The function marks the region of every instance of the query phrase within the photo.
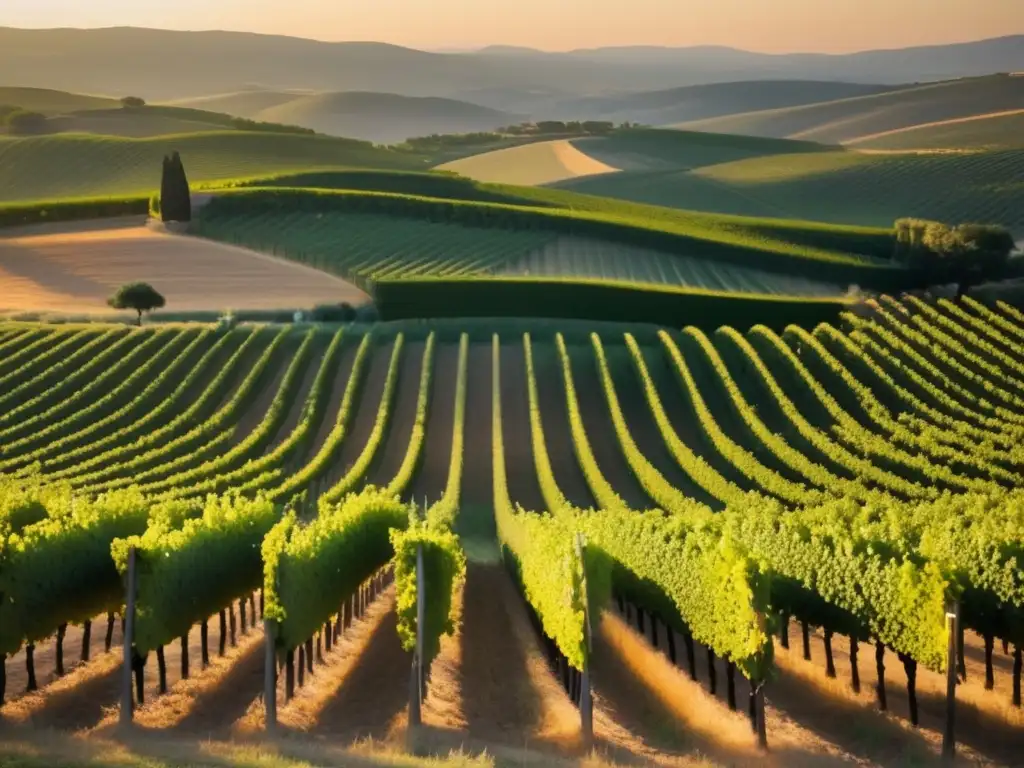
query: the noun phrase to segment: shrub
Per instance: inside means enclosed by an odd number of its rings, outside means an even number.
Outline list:
[[[127,96],[119,100],[123,108],[130,109],[135,109],[144,107],[146,104],[145,100],[139,97],[133,96]]]
[[[47,126],[47,120],[46,116],[40,113],[26,110],[17,110],[9,114],[7,118],[7,123],[10,133],[16,135],[36,135],[45,133]]]

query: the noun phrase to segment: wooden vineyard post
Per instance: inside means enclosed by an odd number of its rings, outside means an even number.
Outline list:
[[[90,658],[91,630],[92,626],[91,620],[86,620],[83,624],[83,628],[81,650],[80,658],[83,663],[88,662]]]
[[[265,730],[271,734],[275,733],[277,724],[277,674],[276,651],[275,647],[276,639],[277,621],[270,619],[264,619],[265,674],[264,681]]]
[[[417,545],[416,556],[416,581],[417,603],[416,642],[413,658],[410,677],[409,704],[409,724],[414,727],[420,725],[422,721],[423,673],[423,625],[425,613],[424,586],[424,569],[422,543]]]
[[[581,533],[576,534],[576,552],[581,571],[581,588],[584,611],[584,624],[586,652],[583,662],[583,668],[579,683],[579,706],[581,722],[581,730],[583,742],[586,747],[590,746],[593,740],[593,711],[590,672],[590,658],[592,651],[592,629],[590,612],[588,587],[585,563],[585,541]]]
[[[758,738],[758,748],[764,752],[768,752],[768,727],[765,717],[765,682],[763,678],[757,681],[751,680],[750,716],[751,720],[751,725]],[[758,624],[771,644],[771,636],[768,632],[768,625],[764,613],[758,612]]]
[[[948,635],[947,654],[947,666],[946,675],[947,679],[946,698],[946,722],[943,736],[942,755],[944,760],[952,761],[955,755],[955,718],[956,690],[958,671],[959,642],[958,642],[960,619],[960,606],[959,601],[954,601],[947,610],[945,615]]]
[[[158,665],[158,677],[159,693],[163,694],[167,692],[167,685],[166,662],[165,654],[163,646],[159,646],[156,650],[156,654]]]
[[[137,552],[135,547],[130,547],[128,553],[125,625],[123,641],[123,655],[120,721],[121,726],[127,726],[131,724],[133,717],[133,664],[136,587],[136,578]]]
[[[112,612],[107,614],[107,622],[105,638],[104,642],[105,646],[105,652],[110,652],[112,645],[112,641],[115,622],[114,614]]]
[[[64,642],[67,628],[67,624],[63,623],[58,628],[56,639],[55,657],[56,663],[56,675],[59,677],[65,674],[63,659],[64,653]]]

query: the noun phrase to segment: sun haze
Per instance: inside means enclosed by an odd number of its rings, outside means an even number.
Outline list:
[[[226,29],[297,36],[326,40],[374,40],[427,49],[469,47],[493,44],[518,45],[554,50],[621,45],[724,45],[764,52],[814,51],[837,52],[954,42],[1024,33],[1024,20],[1020,0],[691,0],[635,0],[626,4],[609,0],[521,0],[515,3],[482,3],[477,0],[180,0],[173,4],[140,3],[133,0],[109,0],[87,3],[76,0],[5,0],[0,6],[0,26],[29,27],[80,27],[137,26],[179,29]]]

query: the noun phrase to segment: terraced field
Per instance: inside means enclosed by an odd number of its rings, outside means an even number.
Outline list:
[[[549,558],[562,558],[566,527],[586,533],[588,546],[652,579],[672,602],[615,579],[614,594],[670,628],[672,661],[679,641],[692,662],[696,640],[758,684],[773,663],[755,634],[758,610],[778,613],[777,634],[790,618],[821,629],[830,675],[834,675],[832,642],[843,635],[899,652],[913,681],[906,699],[892,679],[891,707],[920,725],[928,755],[944,723],[940,689],[945,646],[943,600],[954,570],[969,584],[961,605],[970,649],[988,648],[960,686],[972,709],[957,733],[961,750],[983,764],[1012,762],[1024,725],[1019,706],[1021,637],[1020,504],[1019,404],[1024,400],[1024,316],[1008,306],[882,298],[832,324],[773,333],[768,328],[624,332],[609,325],[557,333],[549,326],[524,334],[485,323],[465,326],[466,333],[388,324],[370,330],[256,326],[224,331],[208,326],[0,325],[0,463],[4,535],[17,545],[0,559],[2,642],[10,681],[37,686],[35,666],[56,663],[50,636],[58,631],[64,648],[107,612],[122,612],[119,579],[103,562],[111,540],[147,532],[133,541],[145,563],[135,644],[141,654],[160,648],[161,668],[191,625],[220,617],[219,643],[254,648],[254,639],[235,638],[235,613],[257,615],[252,593],[260,588],[287,654],[282,722],[302,723],[315,692],[296,694],[294,673],[321,661],[348,626],[390,615],[407,631],[409,602],[392,606],[385,567],[392,556],[399,585],[408,583],[406,538],[384,547],[388,529],[408,526],[406,501],[434,489],[431,529],[408,528],[409,541],[443,542],[431,557],[456,557],[458,543],[442,534],[459,517],[459,498],[476,496],[485,465],[499,537],[519,564],[521,581],[556,670],[589,664],[562,598],[568,577]],[[351,674],[377,681],[359,694],[361,711],[383,713],[404,708],[406,676],[381,677],[387,667],[406,663],[392,626],[372,639]],[[265,726],[247,710],[260,693],[258,674],[227,691],[201,686],[179,690],[173,729],[220,701],[215,730]],[[9,686],[9,715],[76,728],[100,726],[117,686],[79,691],[94,707],[65,708]],[[101,525],[28,597],[19,577],[90,520]],[[441,636],[457,579],[432,587],[429,638]],[[288,582],[263,581],[264,567],[247,540],[289,561]],[[151,676],[136,717],[144,723],[170,715]],[[308,577],[346,562],[336,585],[309,603]],[[55,516],[66,494],[108,493],[68,518]],[[352,679],[316,706],[326,719],[343,710]],[[18,487],[38,472],[49,487],[41,509]],[[915,557],[866,542],[893,540],[898,519]],[[738,603],[733,588],[770,578],[770,605],[754,590]],[[844,747],[848,759],[877,758],[877,739]],[[722,523],[744,548],[724,555],[715,543]],[[345,561],[346,531],[358,521],[361,550]],[[642,741],[650,724],[618,721],[607,721]],[[799,598],[782,587],[793,577],[815,586]],[[202,573],[171,578],[194,557],[204,557]],[[574,701],[580,694],[579,676],[567,671],[561,680]],[[276,504],[294,502],[298,514],[277,525]],[[1016,668],[991,648],[1000,638],[1016,656]],[[231,654],[217,665],[229,674],[249,656]],[[230,490],[252,498],[216,502],[203,497]],[[854,582],[828,579],[852,568],[867,576]],[[200,584],[208,584],[200,602],[178,602]],[[493,451],[481,450],[481,427],[489,422]],[[113,556],[123,572],[127,544],[114,543]],[[844,543],[825,549],[808,529]],[[483,682],[463,677],[468,697]],[[782,685],[775,708],[792,705]],[[697,581],[672,581],[682,567]],[[101,655],[72,679],[108,661]],[[761,575],[744,550],[761,558]]]

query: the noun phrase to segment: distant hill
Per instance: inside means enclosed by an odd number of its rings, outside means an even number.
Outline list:
[[[784,138],[796,138],[828,143],[854,142],[861,138],[922,124],[1024,108],[1024,76],[995,75],[986,77],[957,80],[816,104],[752,112],[705,120],[685,122],[678,127],[694,130]]]
[[[0,106],[13,106],[47,115],[56,115],[90,109],[103,109],[118,106],[118,100],[99,96],[89,96],[48,89],[24,87],[0,86]]]
[[[561,119],[604,119],[618,122],[629,121],[655,126],[663,126],[744,112],[809,104],[888,92],[902,87],[810,80],[781,80],[777,81],[748,81],[710,84],[613,96],[581,98],[560,103],[553,109],[553,117]]]
[[[169,101],[167,105],[192,108],[217,112],[253,119],[264,110],[276,107],[310,94],[306,92],[298,91],[293,92],[258,89],[249,89],[241,91]]]
[[[489,131],[499,127],[521,122],[526,117],[451,99],[432,97],[412,97],[381,93],[350,92],[303,96],[257,112],[254,119],[265,121],[301,125],[323,133],[383,143],[397,143],[414,136]]]
[[[835,80],[854,83],[896,84],[1024,70],[1024,35],[970,43],[840,55],[807,54],[771,55],[717,47],[671,48],[636,47],[553,53],[518,50],[513,52],[431,53],[371,42],[326,43],[287,37],[229,32],[187,32],[131,28],[27,30],[0,27],[0,72],[17,76],[18,84],[89,93],[136,94],[152,102],[234,92],[250,82],[272,91],[302,89],[320,92],[362,91],[453,98],[504,110],[531,112],[559,100],[741,80]],[[174,77],[167,77],[168,62],[173,62]]]
[[[256,130],[289,133],[312,133],[312,129],[280,124],[253,121],[228,114],[183,107],[148,105],[139,107],[123,108],[119,101],[104,100],[101,107],[71,111],[54,111],[47,118],[42,134],[80,133],[137,138],[218,130]],[[72,104],[87,103],[74,94],[62,93],[63,98],[49,97],[48,103],[36,98],[35,103]],[[21,96],[15,91],[24,91],[32,89],[8,89],[13,97]],[[34,99],[26,98],[25,103],[32,104]],[[23,103],[15,106],[30,109]],[[0,126],[0,136],[6,132]]]
[[[147,194],[159,188],[162,157],[171,150],[180,152],[191,183],[238,178],[279,172],[341,167],[414,169],[424,167],[425,161],[416,155],[376,147],[364,142],[320,136],[237,131],[219,131],[139,139],[78,134],[62,134],[25,138],[0,137],[0,203],[18,201],[89,196]]]

